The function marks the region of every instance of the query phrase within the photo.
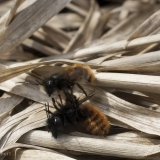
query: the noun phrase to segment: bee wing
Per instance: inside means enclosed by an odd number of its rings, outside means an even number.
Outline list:
[[[63,68],[65,67],[53,66],[43,66],[38,68],[37,68],[33,70],[32,69],[32,73],[44,79],[47,78],[53,74],[57,74],[61,75],[64,74],[65,69]]]

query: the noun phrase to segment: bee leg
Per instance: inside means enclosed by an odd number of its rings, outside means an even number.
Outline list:
[[[67,126],[68,125],[67,120],[65,116],[66,115],[63,116],[64,122],[64,126]]]
[[[87,97],[88,96],[83,87],[78,83],[75,84],[80,88],[78,89],[81,89],[86,96]]]
[[[62,105],[58,102],[56,101],[57,104],[61,107],[63,107],[63,105]]]
[[[37,79],[36,81],[38,84],[43,86],[43,83],[40,83]]]
[[[50,115],[48,115],[53,113],[49,110],[49,104],[46,104],[45,102],[45,109],[47,117],[48,118],[50,118]]]
[[[71,95],[73,95],[73,87],[75,86],[71,86],[70,88],[71,92]]]
[[[17,82],[17,83],[29,84],[29,85],[43,85],[43,83],[39,82],[37,79],[36,82],[33,82],[33,81]],[[36,83],[37,82],[37,83]]]
[[[58,94],[59,100],[60,98],[61,105],[63,105],[61,96],[59,95],[61,94]]]
[[[49,117],[48,111],[49,113],[49,111],[47,107],[47,104],[45,102],[45,109],[47,117],[48,119]]]
[[[56,102],[54,98],[52,98],[52,100],[53,104],[57,111],[58,110],[61,114],[61,110],[57,107]]]

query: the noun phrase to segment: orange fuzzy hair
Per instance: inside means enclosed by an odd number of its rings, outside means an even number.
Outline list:
[[[93,82],[95,78],[94,74],[89,66],[87,66],[79,64],[75,64],[71,67],[73,67],[77,73],[80,73],[78,74],[82,77],[80,78],[83,78],[89,82]]]
[[[86,128],[87,132],[88,130],[91,134],[101,136],[106,136],[109,131],[110,127],[110,123],[107,118],[97,107],[92,105],[93,104],[88,103],[86,104],[81,105],[81,107],[80,107],[82,111],[86,116],[86,117],[82,123],[82,125]]]

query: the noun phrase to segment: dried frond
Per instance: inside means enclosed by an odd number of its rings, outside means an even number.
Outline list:
[[[91,160],[104,159],[112,160],[135,159],[159,160],[160,154],[160,98],[160,49],[159,45],[160,41],[160,29],[159,25],[160,5],[159,1],[139,0],[140,1],[126,0],[63,0],[48,0],[44,1],[38,0],[29,1],[23,0],[10,0],[0,2],[0,84],[0,159],[9,160],[13,159],[17,160],[38,159],[64,159],[68,160],[81,159],[93,159]],[[47,94],[45,79],[56,73],[59,77],[75,79],[78,84],[73,87],[73,93],[80,103],[87,99],[87,103],[91,103],[99,109],[99,115],[107,116],[110,129],[106,137],[95,136],[90,134],[81,122],[75,125],[68,126],[58,134],[57,140],[48,132],[47,123],[48,114],[47,106],[50,106],[51,117],[57,109],[54,103],[54,98],[59,107],[64,107],[65,101],[70,102],[72,97],[65,98],[65,93],[61,86],[57,89],[53,90],[51,97]],[[64,70],[67,65],[72,65],[77,67],[66,67],[70,69]],[[85,91],[90,96],[89,98],[84,95]],[[95,80],[90,80],[93,75]],[[99,130],[101,125],[97,124]],[[83,112],[80,105],[80,112]],[[74,105],[78,105],[77,100]],[[83,77],[88,77],[87,80]]]

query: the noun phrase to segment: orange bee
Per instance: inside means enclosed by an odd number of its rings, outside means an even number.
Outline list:
[[[85,80],[91,83],[92,82],[93,82],[95,78],[94,74],[89,66],[78,64],[73,64],[75,65],[65,67],[51,66],[43,66],[36,69],[32,71],[35,74],[40,77],[40,76],[44,76],[43,78],[43,82],[38,84],[40,84],[43,85],[48,95],[51,96],[52,93],[56,90],[60,90],[64,91],[69,90],[72,92],[75,84],[81,89],[86,96],[87,96],[87,94],[83,88],[77,81],[81,80]]]

